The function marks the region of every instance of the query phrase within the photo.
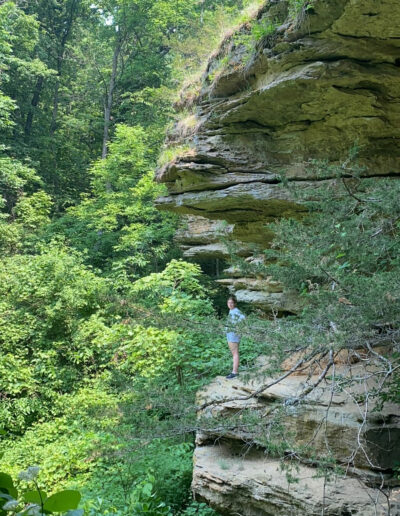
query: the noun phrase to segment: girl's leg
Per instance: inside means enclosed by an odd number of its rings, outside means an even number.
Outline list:
[[[239,343],[232,342],[228,342],[229,347],[232,354],[233,360],[233,367],[232,371],[234,374],[238,374],[239,360]]]

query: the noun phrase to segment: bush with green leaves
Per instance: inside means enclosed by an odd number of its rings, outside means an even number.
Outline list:
[[[35,170],[17,160],[4,155],[0,157],[0,249],[3,255],[11,255],[22,250],[30,245],[29,241],[46,224],[50,222],[49,216],[52,205],[50,197],[42,189],[36,192],[32,191],[43,185]],[[0,145],[0,152],[3,150]]]
[[[4,397],[0,407],[1,427],[19,433],[45,413],[51,413],[55,398],[64,393],[74,391],[85,376],[95,373],[107,364],[113,353],[93,336],[106,329],[100,316],[93,317],[107,302],[107,282],[97,276],[92,269],[84,265],[81,255],[55,243],[37,255],[18,255],[0,260],[0,372],[0,387]]]
[[[123,287],[128,282],[164,265],[172,251],[172,237],[177,223],[174,215],[158,211],[154,205],[154,199],[164,193],[164,186],[154,183],[151,156],[151,150],[148,146],[146,134],[142,126],[130,127],[121,124],[117,127],[114,140],[110,143],[107,158],[96,161],[90,170],[91,180],[91,192],[82,196],[81,202],[67,210],[67,214],[48,228],[51,236],[56,232],[65,235],[70,245],[85,253],[85,261],[103,270]]]
[[[84,511],[78,507],[81,497],[80,493],[75,490],[64,490],[48,495],[39,486],[37,480],[40,468],[36,466],[30,466],[26,470],[19,473],[18,477],[21,482],[20,492],[19,493],[10,475],[0,472],[0,515],[8,515],[15,514],[23,516],[41,516],[47,514],[63,514],[66,516],[83,516]]]
[[[199,265],[183,261],[173,259],[169,263],[161,273],[152,273],[151,275],[143,277],[132,284],[130,291],[131,296],[141,296],[141,301],[149,306],[158,306],[161,311],[165,313],[185,314],[187,316],[205,316],[213,314],[213,307],[208,297],[208,293],[201,281],[203,276]]]
[[[0,436],[0,454],[2,451],[2,470],[15,477],[21,469],[25,469],[32,464],[41,464],[40,486],[51,486],[56,489],[69,487],[72,483],[80,488],[93,473],[98,466],[100,458],[98,451],[101,442],[107,443],[108,434],[120,422],[121,414],[118,408],[118,403],[122,402],[123,396],[112,392],[104,381],[100,379],[86,381],[84,386],[74,393],[61,395],[55,398],[50,411],[54,414],[50,420],[47,413],[42,412],[39,416],[40,420],[34,424],[20,436],[8,436],[7,434]]]
[[[193,505],[190,490],[190,486],[192,478],[192,460],[193,446],[192,437],[180,437],[151,439],[151,434],[156,428],[150,421],[155,415],[156,411],[149,409],[147,413],[147,439],[139,440],[133,439],[131,426],[134,419],[126,419],[124,424],[120,426],[120,431],[109,441],[108,450],[105,450],[104,461],[94,473],[90,481],[82,491],[83,497],[90,500],[101,484],[102,491],[101,499],[96,504],[98,513],[105,514],[108,509],[112,513],[128,515],[135,511],[134,506],[141,507],[137,503],[155,508],[163,501],[162,510],[168,510],[167,514],[185,514],[186,509]]]

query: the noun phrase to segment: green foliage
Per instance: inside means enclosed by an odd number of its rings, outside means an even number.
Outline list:
[[[0,194],[5,199],[7,211],[10,212],[14,206],[19,195],[26,189],[32,188],[33,185],[40,184],[40,180],[35,171],[31,168],[14,159],[5,156],[1,156],[0,159]]]
[[[187,156],[190,156],[192,149],[189,145],[180,145],[178,146],[169,146],[163,150],[158,159],[158,166],[162,166],[180,158]]]
[[[19,495],[10,475],[4,473],[0,473],[0,507],[2,514],[16,514],[34,516],[38,516],[45,514],[63,513],[67,516],[83,516],[83,510],[77,510],[81,497],[80,492],[73,490],[65,490],[57,492],[49,496],[41,489],[38,486],[37,479],[39,471],[39,467],[31,466],[25,471],[21,471],[18,476],[20,480],[25,483],[34,485],[34,489],[29,488],[23,490]]]
[[[99,465],[99,455],[97,449],[101,441],[107,439],[107,432],[121,419],[117,409],[119,399],[105,390],[104,385],[98,382],[87,382],[86,386],[74,393],[59,396],[54,400],[53,413],[59,415],[46,422],[47,414],[42,414],[41,422],[36,423],[20,437],[5,438],[0,444],[0,450],[4,451],[2,462],[4,470],[15,477],[22,468],[26,468],[31,464],[40,464],[41,472],[39,485],[43,490],[45,486],[51,486],[55,488],[64,488],[71,484],[72,479],[76,483],[84,484],[86,480]]]
[[[86,489],[95,490],[99,482],[102,486],[101,510],[97,506],[97,513],[106,514],[106,510],[112,509],[112,513],[122,514],[127,516],[136,510],[140,511],[143,506],[149,504],[153,510],[163,502],[159,510],[174,514],[187,513],[182,509],[192,504],[189,490],[192,477],[192,460],[193,444],[189,442],[177,442],[177,439],[155,439],[148,442],[144,441],[136,444],[129,439],[130,424],[119,427],[124,429],[124,433],[118,435],[118,441],[109,441],[108,452],[115,443],[119,454],[112,455],[108,453],[106,460],[94,475]],[[90,492],[84,492],[84,496],[91,496]],[[214,514],[212,511],[203,514]]]
[[[256,42],[274,33],[277,27],[277,24],[273,22],[268,19],[261,19],[261,20],[253,24],[251,28],[251,32],[253,37]]]
[[[165,371],[170,369],[172,356],[178,344],[178,335],[175,331],[161,330],[151,327],[145,328],[139,325],[130,330],[125,331],[125,339],[121,332],[125,329],[120,327],[120,334],[124,344],[119,348],[118,355],[125,357],[121,362],[120,369],[132,375],[139,375],[144,377],[153,378],[162,375]]]
[[[39,36],[39,24],[34,16],[27,15],[12,1],[3,3],[0,7],[0,62],[2,70],[1,85],[4,87],[3,83],[7,83],[14,67],[22,75],[26,78],[31,74],[35,74],[39,70],[44,73],[48,73],[45,67],[38,60],[32,60],[31,55]],[[13,125],[6,115],[0,123],[0,129],[4,128],[4,126]],[[14,102],[10,100],[9,108],[13,109]],[[4,101],[7,101],[7,97],[3,97]]]
[[[31,196],[21,196],[15,206],[14,212],[16,216],[17,221],[24,227],[32,230],[37,229],[45,225],[50,223],[50,216],[52,205],[51,197],[44,191],[34,192]]]
[[[234,20],[230,29],[225,36],[220,48],[220,54],[216,62],[211,61],[212,67],[207,77],[211,83],[226,72],[242,70],[251,62],[252,58],[256,53],[259,46],[259,42],[267,38],[272,39],[277,28],[282,21],[268,12],[259,17],[259,12],[264,3],[258,1],[251,2],[247,8],[243,10],[241,15]]]
[[[184,511],[179,514],[181,514],[187,516],[215,516],[217,513],[212,509],[204,503],[194,502],[192,502]]]
[[[117,129],[115,138],[109,147],[109,153],[106,159],[97,161],[92,168],[91,195],[84,196],[80,204],[69,209],[67,214],[49,231],[63,231],[71,245],[86,253],[86,260],[98,267],[104,269],[123,285],[129,281],[163,264],[171,250],[171,240],[175,225],[175,218],[169,214],[158,212],[152,201],[164,191],[162,187],[154,183],[146,145],[146,136],[142,127],[129,127],[121,124]]]
[[[0,92],[0,130],[3,130],[11,128],[14,125],[12,119],[12,114],[16,106],[14,101],[9,97]]]
[[[90,361],[82,363],[76,360],[75,351],[91,344],[91,340],[85,340],[84,329],[79,326],[98,310],[106,295],[106,282],[98,277],[88,268],[83,265],[81,257],[60,245],[55,244],[36,256],[22,255],[5,258],[0,261],[0,339],[1,345],[0,362],[3,373],[1,383],[4,399],[0,409],[2,426],[19,432],[45,409],[49,410],[51,401],[57,393],[71,391],[84,374],[96,370],[107,361],[103,349],[94,342],[94,348],[89,352]]]
[[[297,17],[303,12],[307,12],[307,10],[311,9],[313,5],[314,1],[315,0],[288,0],[289,6],[289,14],[292,18],[296,18]]]
[[[212,306],[209,299],[207,299],[207,291],[200,282],[202,273],[199,265],[186,262],[179,260],[172,260],[161,273],[154,273],[146,277],[140,279],[133,283],[130,291],[131,295],[143,295],[142,302],[146,301],[152,305],[158,305],[161,311],[178,314],[183,312],[189,316],[202,315],[206,315],[212,313]]]
[[[229,353],[214,313],[207,284],[198,266],[173,259],[180,256],[172,240],[177,217],[156,211],[153,200],[166,191],[153,181],[154,168],[175,98],[178,82],[187,76],[187,70],[203,60],[226,22],[243,6],[241,1],[134,0],[90,2],[33,0],[29,2],[3,2],[0,7],[0,131],[4,144],[0,150],[0,389],[0,452],[6,473],[16,477],[20,470],[36,463],[42,467],[37,492],[21,480],[16,484],[26,503],[38,504],[38,493],[77,487],[84,493],[84,514],[214,514],[202,504],[192,503],[190,496],[193,414],[192,407],[196,388],[223,369]],[[107,159],[99,160],[104,127],[104,105],[108,98],[114,55],[118,49],[116,79],[112,99]],[[176,408],[181,406],[189,425],[175,440],[163,435],[154,441],[158,428],[177,434]],[[66,510],[55,497],[46,499],[48,512]],[[130,410],[136,411],[135,426],[124,427]],[[250,343],[244,345],[244,360],[255,357]],[[132,442],[140,442],[140,450],[132,453]],[[70,510],[69,516],[81,516],[82,510]],[[121,486],[121,471],[127,480]],[[198,331],[206,325],[208,332]]]
[[[143,514],[148,514],[152,516],[163,515],[169,516],[172,515],[169,507],[159,499],[154,491],[155,478],[152,474],[148,474],[146,478],[137,484],[130,495],[130,502],[128,507],[129,513],[135,516],[139,516]]]

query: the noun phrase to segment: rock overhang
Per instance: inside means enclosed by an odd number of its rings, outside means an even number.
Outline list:
[[[271,20],[276,24],[275,32],[255,43],[252,55],[247,55],[243,38],[251,38],[251,23],[225,39],[209,61],[195,108],[195,129],[179,141],[179,135],[171,136],[170,141],[188,146],[188,150],[157,171],[157,180],[166,184],[169,194],[156,201],[159,208],[202,219],[227,221],[233,228],[230,235],[245,256],[253,243],[261,251],[270,245],[272,235],[266,225],[276,218],[287,217],[301,218],[307,210],[307,194],[334,179],[334,175],[321,178],[319,167],[309,167],[310,163],[321,163],[321,168],[346,163],[350,150],[358,146],[358,161],[362,177],[371,177],[374,181],[387,176],[400,177],[400,4],[389,0],[315,0],[296,22],[288,17],[288,3],[284,0],[272,0],[264,5],[256,15],[256,23]],[[219,238],[192,244],[186,232],[185,256],[195,259],[224,258],[224,247]],[[249,232],[247,237],[243,229],[247,225]],[[267,295],[264,306],[270,306]],[[300,195],[292,196],[295,189]],[[287,188],[287,181],[294,187]]]

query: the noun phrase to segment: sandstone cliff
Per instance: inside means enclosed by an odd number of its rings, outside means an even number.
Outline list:
[[[373,376],[369,375],[377,366],[370,362],[366,369],[360,362],[346,360],[336,366],[336,376],[317,388],[299,404],[293,403],[306,386],[316,381],[320,370],[289,377],[258,394],[261,385],[266,384],[273,379],[262,376],[262,364],[255,380],[229,382],[224,378],[218,378],[197,396],[199,405],[207,405],[202,412],[204,431],[198,434],[194,462],[193,490],[197,498],[206,501],[222,514],[237,514],[249,516],[360,515],[400,515],[400,496],[399,481],[392,477],[391,472],[400,459],[400,416],[397,405],[388,405],[382,410],[366,414],[365,402],[360,400],[360,393],[372,388]],[[272,442],[274,433],[286,442],[284,459],[278,459],[271,448],[265,444],[265,435]],[[339,389],[342,380],[351,376],[359,379],[348,389]],[[334,459],[326,470],[316,469],[315,460]],[[342,466],[341,472],[333,470],[334,464]],[[385,494],[379,490],[385,484]],[[207,429],[207,418],[211,422]]]
[[[389,0],[315,0],[306,4],[309,8],[293,18],[287,0],[270,0],[261,8],[252,22],[245,23],[225,39],[209,61],[192,114],[180,121],[167,140],[177,157],[159,169],[156,178],[167,185],[168,195],[158,200],[158,208],[183,214],[186,219],[177,237],[186,257],[199,261],[224,263],[232,249],[252,265],[263,262],[263,252],[274,238],[266,224],[279,217],[303,218],[308,193],[335,183],[335,164],[346,175],[349,151],[357,145],[359,173],[368,182],[376,182],[385,177],[400,179],[400,2]],[[393,471],[400,459],[400,415],[399,406],[365,407],[365,392],[374,388],[374,357],[359,357],[338,363],[335,372],[343,386],[327,378],[314,389],[307,389],[318,381],[319,370],[285,378],[282,382],[260,391],[260,384],[270,380],[262,378],[230,383],[220,377],[199,395],[203,431],[197,435],[193,486],[194,494],[225,514],[281,516],[320,515],[400,515],[399,482]],[[273,278],[254,273],[245,275],[232,265],[226,269],[220,283],[235,293],[240,301],[285,314],[298,312],[300,301]],[[284,465],[295,459],[298,482],[290,482],[290,471],[280,469],[282,464],[264,438],[274,424],[276,407],[280,410],[279,430],[286,443]],[[320,476],[315,462],[322,457],[331,464]],[[191,103],[183,96],[180,105],[186,109]],[[294,196],[292,185],[303,195]]]
[[[194,114],[178,123],[176,130],[169,135],[169,145],[176,148],[176,158],[158,170],[157,179],[168,186],[169,195],[158,200],[159,208],[189,215],[188,223],[178,236],[186,257],[207,261],[226,258],[229,253],[226,238],[233,242],[237,253],[250,261],[258,258],[257,253],[267,247],[272,237],[264,225],[276,217],[301,216],[304,207],[281,182],[282,176],[302,191],[331,180],[328,166],[323,177],[316,173],[315,160],[325,160],[329,163],[343,163],[354,144],[359,145],[359,164],[365,168],[361,174],[376,180],[381,176],[399,177],[400,165],[398,146],[400,137],[400,3],[392,0],[315,0],[295,19],[289,15],[288,1],[270,0],[261,8],[253,22],[245,24],[224,40],[209,62],[203,78],[201,90],[195,102]],[[254,278],[239,278],[230,269],[223,283],[237,294],[239,300],[284,312],[296,311],[296,301],[267,280],[262,284],[254,282]],[[254,35],[255,24],[263,35],[256,41]],[[227,221],[223,228],[217,221]]]

